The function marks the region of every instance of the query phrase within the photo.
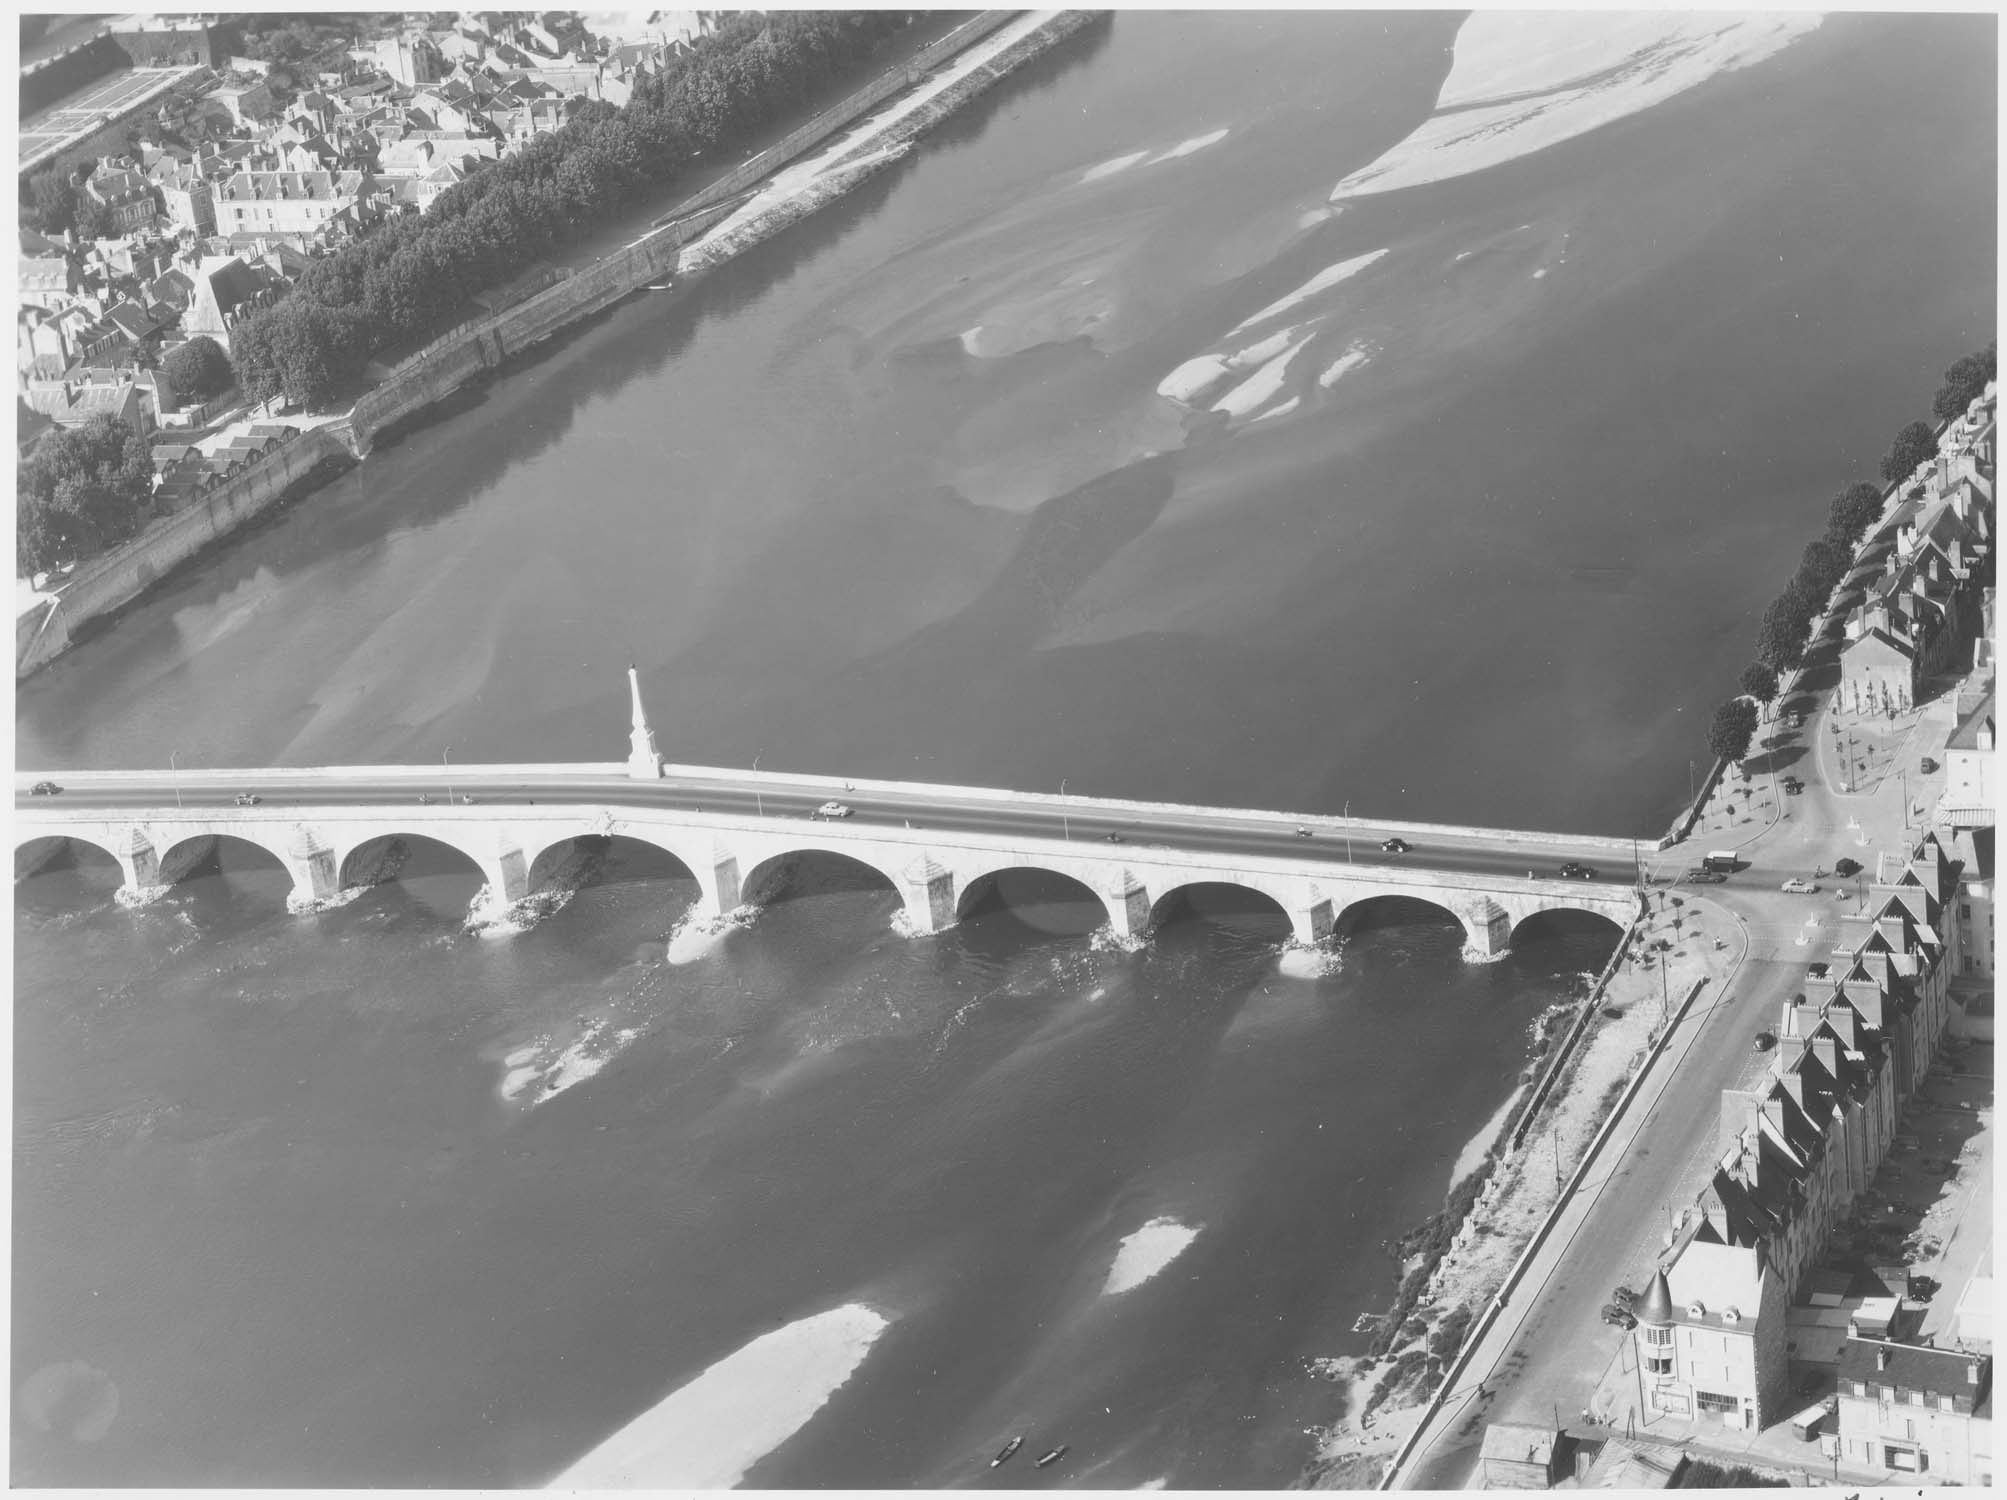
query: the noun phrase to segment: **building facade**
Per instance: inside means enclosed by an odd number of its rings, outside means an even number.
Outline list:
[[[1942,1483],[1990,1487],[1992,1476],[1990,1429],[1990,1357],[1949,1349],[1850,1338],[1843,1349],[1839,1369],[1839,1456],[1842,1464],[1900,1475],[1915,1475]]]

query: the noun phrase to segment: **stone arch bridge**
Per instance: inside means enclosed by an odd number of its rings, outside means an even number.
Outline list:
[[[1287,916],[1296,942],[1314,944],[1334,934],[1349,908],[1388,895],[1426,901],[1456,916],[1473,959],[1501,956],[1519,924],[1548,911],[1586,911],[1627,928],[1639,906],[1628,863],[1603,880],[1560,879],[1548,849],[1430,858],[1425,825],[1344,826],[1334,819],[1296,840],[1287,814],[1232,814],[1278,825],[1231,848],[1208,833],[1201,809],[1162,809],[1164,828],[1130,813],[1156,805],[1106,803],[1084,798],[1020,800],[1065,805],[1020,828],[943,828],[917,818],[815,818],[810,799],[831,788],[864,801],[896,782],[852,789],[811,778],[780,778],[744,812],[673,805],[675,793],[662,786],[626,789],[612,776],[559,802],[513,795],[485,768],[454,768],[463,802],[398,793],[396,802],[353,800],[299,772],[204,773],[192,806],[178,781],[174,798],[105,805],[119,773],[97,773],[63,795],[17,799],[17,871],[35,868],[71,840],[98,847],[119,863],[125,899],[145,898],[216,839],[241,839],[267,852],[291,874],[293,908],[306,911],[369,877],[370,851],[397,837],[422,837],[455,849],[481,871],[490,905],[530,896],[539,861],[577,840],[617,836],[653,845],[684,865],[700,888],[693,916],[715,918],[771,893],[793,860],[821,850],[874,869],[899,896],[910,930],[926,934],[954,924],[999,874],[1025,868],[1070,877],[1099,897],[1115,936],[1140,939],[1188,886],[1224,883],[1266,896]],[[242,806],[220,789],[283,775],[303,779],[297,790]],[[1392,859],[1366,838],[1392,826],[1415,829],[1414,851]],[[1134,830],[1114,842],[1089,830],[1112,820]],[[1567,847],[1600,846],[1611,861],[1617,840],[1573,840]],[[1007,808],[1014,794],[968,789]],[[439,769],[396,768],[399,774],[440,776]],[[1007,810],[986,820],[1008,825]]]

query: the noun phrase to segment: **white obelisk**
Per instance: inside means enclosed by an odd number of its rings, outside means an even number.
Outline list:
[[[661,758],[657,751],[653,735],[646,721],[641,698],[636,667],[630,663],[628,670],[632,704],[632,722],[628,763],[628,773],[632,779],[659,779],[661,775]]]

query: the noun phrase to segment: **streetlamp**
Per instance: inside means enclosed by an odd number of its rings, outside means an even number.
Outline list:
[[[454,794],[450,774],[450,743],[442,751],[442,766],[444,770],[449,806],[456,800]]]
[[[763,818],[763,797],[756,779],[754,786],[756,801],[756,815]],[[763,754],[763,750],[756,752],[752,765],[753,775],[757,778],[760,758]]]
[[[1348,864],[1353,862],[1353,853],[1352,830],[1349,820],[1349,798],[1343,804],[1343,812],[1346,823],[1346,843]]]
[[[176,765],[176,759],[177,751],[170,750],[170,768],[171,778],[173,782],[178,810],[182,809],[183,805],[181,791],[178,781],[178,769]]]
[[[1065,840],[1070,842],[1070,821],[1063,800],[1066,794],[1066,779],[1062,778],[1060,783],[1059,794],[1062,799],[1062,808],[1061,808],[1063,832]]]

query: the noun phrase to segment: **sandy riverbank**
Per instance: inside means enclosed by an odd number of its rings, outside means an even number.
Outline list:
[[[1770,57],[1821,24],[1817,13],[1734,15],[1625,11],[1551,13],[1481,10],[1458,30],[1453,67],[1439,94],[1435,113],[1409,136],[1332,188],[1331,201],[1443,181],[1512,161],[1653,106],[1719,75]]]
[[[550,1481],[550,1488],[656,1488],[722,1489],[736,1486],[754,1464],[803,1427],[852,1374],[890,1322],[862,1304],[849,1304],[793,1323],[757,1338],[670,1394]]]

